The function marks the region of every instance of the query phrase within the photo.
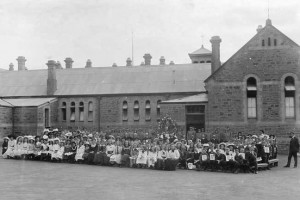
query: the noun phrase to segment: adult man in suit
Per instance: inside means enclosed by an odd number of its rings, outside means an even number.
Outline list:
[[[299,141],[298,139],[293,132],[289,133],[291,134],[290,137],[291,137],[289,149],[288,161],[287,165],[283,166],[286,167],[290,167],[291,159],[293,155],[294,158],[294,168],[298,167],[297,166],[297,152],[299,152]]]

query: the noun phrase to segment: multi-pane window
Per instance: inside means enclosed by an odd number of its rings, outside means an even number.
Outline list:
[[[66,102],[62,102],[61,112],[62,120],[62,121],[66,121],[67,116],[66,113]]]
[[[285,78],[285,97],[285,116],[288,118],[294,118],[295,116],[295,82],[293,77],[289,76]]]
[[[140,102],[136,101],[134,103],[134,109],[133,107],[134,111],[134,120],[137,121],[139,120],[139,103]]]
[[[257,118],[257,88],[256,79],[252,77],[251,77],[247,79],[247,114],[248,118]]]
[[[70,120],[71,122],[75,122],[75,102],[71,102],[70,109]]]
[[[151,105],[149,100],[147,100],[145,106],[145,119],[148,121],[152,120],[151,119]]]
[[[127,101],[125,101],[123,102],[122,111],[122,115],[123,121],[127,121],[128,119],[128,105]]]
[[[84,121],[84,103],[82,102],[80,102],[79,107],[79,121],[82,121],[80,122]]]
[[[93,106],[93,102],[90,101],[88,104],[88,121],[91,122],[93,121],[93,113],[94,109]]]

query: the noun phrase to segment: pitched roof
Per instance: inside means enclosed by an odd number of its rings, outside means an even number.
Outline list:
[[[0,100],[5,102],[12,107],[27,107],[36,106],[40,106],[47,103],[51,103],[57,99],[55,98],[32,98],[24,99],[26,98],[23,98],[19,99],[10,99]],[[1,105],[2,105],[1,101],[0,104]]]
[[[211,74],[211,64],[209,63],[201,64],[186,64],[158,66],[115,67],[74,68],[70,69],[56,70],[57,82],[57,90],[53,96],[76,95],[92,95],[123,94],[170,93],[193,92],[201,92],[205,90],[203,81]],[[7,71],[0,73],[0,96],[18,97],[35,96],[47,96],[47,69],[43,70]]]
[[[170,104],[177,103],[175,104],[186,103],[193,103],[208,102],[207,94],[205,93],[201,93],[201,94],[189,96],[181,98],[171,100],[163,101],[161,103],[166,104]]]
[[[246,48],[247,48],[249,44],[253,41],[255,41],[258,36],[263,33],[269,29],[271,29],[278,33],[287,41],[292,45],[298,47],[299,47],[299,45],[283,33],[271,24],[271,20],[269,19],[267,19],[267,23],[265,27],[264,27],[258,32],[244,45],[234,54],[224,63],[215,71],[210,75],[209,75],[207,79],[204,80],[204,82],[206,82],[217,74],[228,62],[234,58],[241,52]]]
[[[211,51],[205,48],[204,47],[202,44],[201,48],[189,54],[190,55],[198,55],[209,54],[213,53]]]

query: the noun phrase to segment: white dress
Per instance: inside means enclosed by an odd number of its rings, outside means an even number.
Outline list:
[[[18,143],[18,145],[17,143],[14,149],[14,156],[21,156],[23,152],[23,144],[22,143]]]
[[[157,160],[157,152],[155,152],[149,151],[148,154],[147,159],[148,167],[153,166],[153,168]]]
[[[54,159],[52,158],[57,159],[58,157],[58,152],[60,148],[61,147],[57,144],[54,144],[53,147],[52,151],[53,150],[51,154],[51,159]]]
[[[81,146],[79,147],[81,148],[77,148],[76,155],[75,154],[75,159],[76,161],[80,159],[81,160],[83,160],[83,157],[82,157],[84,153],[85,149],[85,146],[83,145]]]
[[[147,164],[147,151],[141,150],[140,149],[136,162],[136,164]]]
[[[4,157],[2,158],[7,158],[8,156],[13,157],[14,157],[14,150],[16,145],[16,141],[14,140],[9,140],[8,143],[8,148],[6,152],[2,155]]]
[[[116,146],[114,150],[115,161],[117,164],[121,164],[121,157],[122,147],[120,146]]]

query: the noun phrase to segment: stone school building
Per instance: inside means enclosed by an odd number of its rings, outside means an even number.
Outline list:
[[[133,66],[129,57],[126,62],[126,66],[98,67],[93,67],[90,59],[84,68],[72,68],[74,61],[70,58],[64,59],[66,65],[63,69],[59,62],[49,60],[46,64],[48,69],[32,70],[25,68],[26,59],[22,56],[18,57],[18,70],[11,64],[9,70],[0,71],[0,131],[2,136],[13,132],[17,134],[40,134],[44,127],[72,128],[83,127],[87,129],[100,130],[115,128],[149,128],[156,126],[160,116],[168,114],[176,120],[182,131],[186,131],[190,126],[210,132],[223,133],[240,132],[253,134],[263,130],[268,134],[273,134],[284,138],[289,131],[299,132],[300,126],[299,92],[300,64],[300,46],[272,25],[271,19],[267,19],[264,27],[259,26],[255,35],[242,47],[224,63],[220,63],[220,50],[221,38],[217,36],[210,38],[212,52],[202,47],[194,52],[188,54],[191,60],[190,64],[166,64],[164,56],[160,58],[158,65],[151,65],[151,54],[144,54],[145,62],[138,66]]]

